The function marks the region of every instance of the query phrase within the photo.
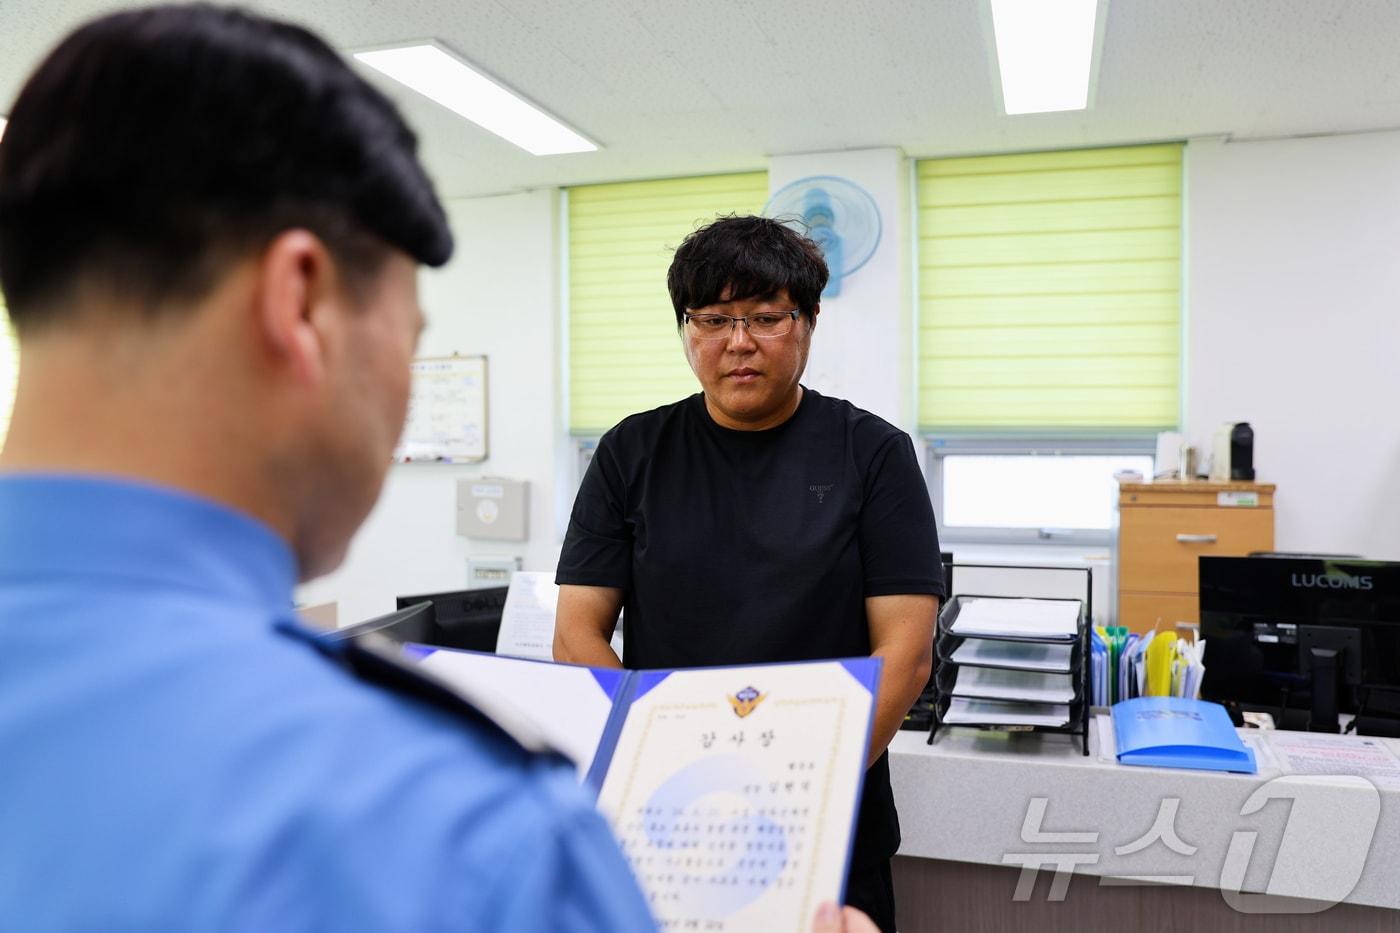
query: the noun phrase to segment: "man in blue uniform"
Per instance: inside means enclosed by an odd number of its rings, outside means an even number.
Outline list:
[[[691,234],[677,250],[667,279],[685,353],[703,391],[682,401],[627,418],[601,438],[576,498],[557,572],[560,591],[554,657],[597,666],[620,664],[608,644],[620,609],[626,607],[625,665],[633,669],[788,661],[873,654],[884,659],[846,898],[890,933],[896,928],[891,861],[900,841],[885,749],[929,678],[934,618],[945,587],[932,508],[909,436],[869,412],[801,386],[828,271],[816,244],[769,218],[730,216]]]
[[[11,431],[0,461],[0,926],[7,930],[206,931],[652,930],[648,908],[611,835],[559,757],[530,755],[485,717],[439,708],[355,679],[295,624],[292,585],[334,567],[376,498],[405,415],[411,358],[422,321],[416,298],[416,265],[445,263],[452,249],[444,214],[415,156],[416,141],[393,107],[309,32],[240,12],[193,6],[140,9],[99,19],[69,36],[39,67],[16,100],[0,151],[0,278],[23,358]]]

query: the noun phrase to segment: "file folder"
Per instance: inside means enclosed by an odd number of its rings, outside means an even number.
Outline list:
[[[1116,704],[1111,708],[1119,763],[1130,765],[1208,770],[1254,774],[1258,772],[1254,754],[1239,738],[1224,707],[1216,703],[1177,697],[1141,697]]]
[[[843,901],[851,861],[882,658],[865,657],[745,666],[633,671],[577,666],[411,644],[398,646],[417,671],[503,724],[508,718],[573,759],[584,773],[583,783],[608,819],[662,929],[808,930],[820,901]]]

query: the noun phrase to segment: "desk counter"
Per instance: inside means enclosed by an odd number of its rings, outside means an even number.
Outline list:
[[[1134,887],[1180,903],[1208,898],[1230,915],[1276,914],[1274,930],[1282,918],[1347,920],[1347,929],[1400,929],[1400,788],[1351,779],[1284,777],[1271,753],[1261,754],[1258,775],[1123,766],[1099,756],[1096,729],[1091,727],[1090,755],[1082,755],[1077,737],[1052,734],[984,732],[956,727],[941,731],[932,746],[921,732],[901,731],[890,746],[892,780],[904,838],[896,868],[903,931],[934,927],[939,903],[949,903],[950,870],[964,886],[971,866],[996,866],[987,896],[1023,905],[1038,896],[1043,910],[1065,901],[1073,873],[1078,900],[1089,903],[1111,897],[1110,890]],[[928,876],[925,860],[962,864]],[[1137,900],[1131,910],[1149,911],[1147,902]],[[1023,910],[1014,922],[1023,927],[1029,917]],[[1149,926],[1170,929],[1155,915]],[[1383,740],[1399,754],[1400,742]]]

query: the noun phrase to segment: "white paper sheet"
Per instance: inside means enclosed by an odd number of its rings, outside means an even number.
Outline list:
[[[519,571],[512,575],[502,613],[502,618],[496,645],[496,654],[514,657],[552,660],[556,609],[558,598],[558,586],[554,584],[552,573]]]
[[[553,644],[559,588],[553,581],[553,572],[517,571],[512,575],[503,611],[495,652],[500,655],[541,660],[553,660]],[[620,659],[623,654],[623,626],[619,624],[609,644]]]
[[[1400,788],[1400,760],[1382,738],[1362,736],[1276,731],[1268,731],[1268,740],[1283,772],[1289,774],[1340,776],[1351,775],[1366,778],[1378,787]]]
[[[956,697],[1008,699],[1045,703],[1067,704],[1074,699],[1074,689],[1070,674],[964,667],[958,669],[952,694]]]
[[[624,653],[624,627],[623,620],[625,616],[625,612],[619,614],[619,619],[610,642],[610,646],[618,658],[622,660]]]
[[[525,716],[553,746],[575,762],[580,780],[587,774],[613,703],[588,668],[448,650],[436,650],[419,661],[420,666],[452,685],[494,718],[512,714]]]
[[[1046,644],[999,641],[988,639],[968,639],[956,648],[950,656],[951,661],[958,664],[975,665],[990,665],[1048,672],[1069,673],[1071,669],[1072,644]]]
[[[1037,703],[1027,703],[953,697],[942,721],[947,724],[966,724],[1063,726],[1069,724],[1069,710],[1067,705]]]
[[[1079,602],[1068,600],[1012,599],[986,597],[964,600],[951,628],[953,634],[989,637],[1008,636],[1031,636],[1072,640],[1077,633],[1077,623],[1080,606]]]
[[[838,662],[758,668],[694,669],[672,673],[632,705],[599,797],[599,808],[608,816],[663,929],[726,931],[809,931],[817,904],[839,897],[855,799],[862,776],[873,697]],[[741,716],[735,698],[756,704]]]

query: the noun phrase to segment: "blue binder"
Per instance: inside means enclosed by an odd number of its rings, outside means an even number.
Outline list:
[[[1253,774],[1258,772],[1254,754],[1239,738],[1224,707],[1216,703],[1176,697],[1143,697],[1116,703],[1112,708],[1119,763],[1130,765],[1210,770]]]

